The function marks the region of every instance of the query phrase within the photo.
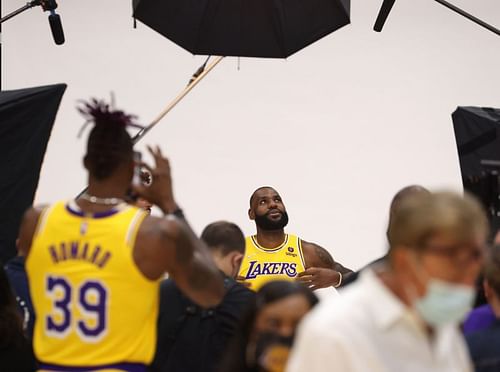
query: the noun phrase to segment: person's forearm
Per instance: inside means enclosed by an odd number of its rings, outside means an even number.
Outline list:
[[[178,283],[187,295],[194,301],[204,307],[213,307],[220,303],[225,293],[222,277],[204,243],[198,239],[190,227],[186,220],[180,222],[183,227],[178,239],[176,246],[176,257],[183,258],[179,263],[181,272],[178,276],[182,283]],[[190,252],[186,258],[186,251]]]
[[[180,210],[180,209],[177,204],[173,198],[166,198],[161,202],[157,204],[157,205],[165,215],[172,214],[174,214],[175,211]]]
[[[190,288],[194,300],[204,307],[215,307],[221,302],[225,293],[223,282],[223,277],[221,273],[213,263],[207,259],[208,257],[198,250],[194,253],[194,258],[187,278]]]
[[[335,262],[335,265],[334,270],[338,271],[339,272],[345,277],[346,277],[353,273],[354,272],[350,269],[345,267],[339,263],[337,262]]]

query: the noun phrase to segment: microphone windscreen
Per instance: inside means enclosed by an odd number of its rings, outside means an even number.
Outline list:
[[[383,27],[390,12],[395,2],[395,0],[384,0],[383,2],[376,21],[374,27],[374,31],[379,32],[381,32]]]
[[[60,16],[57,14],[50,14],[48,17],[50,26],[54,41],[57,45],[61,45],[64,44],[65,40],[64,34],[63,30]]]

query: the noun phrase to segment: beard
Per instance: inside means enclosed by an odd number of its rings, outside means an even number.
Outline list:
[[[288,224],[289,220],[288,215],[286,211],[283,211],[280,220],[273,220],[269,218],[268,213],[261,215],[255,215],[255,222],[257,226],[263,230],[269,231],[280,230],[284,228]]]

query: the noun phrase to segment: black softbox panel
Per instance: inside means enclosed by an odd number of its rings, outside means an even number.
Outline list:
[[[452,116],[460,161],[460,165],[463,178],[476,177],[481,175],[484,171],[485,165],[492,164],[491,160],[500,162],[500,109],[473,107],[458,107]]]
[[[66,88],[65,83],[47,86],[0,92],[0,170],[2,174],[0,178],[0,260],[4,262],[16,254],[15,241],[17,237],[20,221],[25,210],[32,205],[39,178],[42,162],[53,125],[60,102]]]

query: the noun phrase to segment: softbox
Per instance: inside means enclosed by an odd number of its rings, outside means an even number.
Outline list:
[[[0,179],[0,260],[4,262],[16,254],[15,242],[18,234],[19,226],[23,214],[28,207],[32,205],[38,182],[43,159],[59,105],[66,88],[65,83],[47,86],[0,92],[0,171],[2,175]]]

